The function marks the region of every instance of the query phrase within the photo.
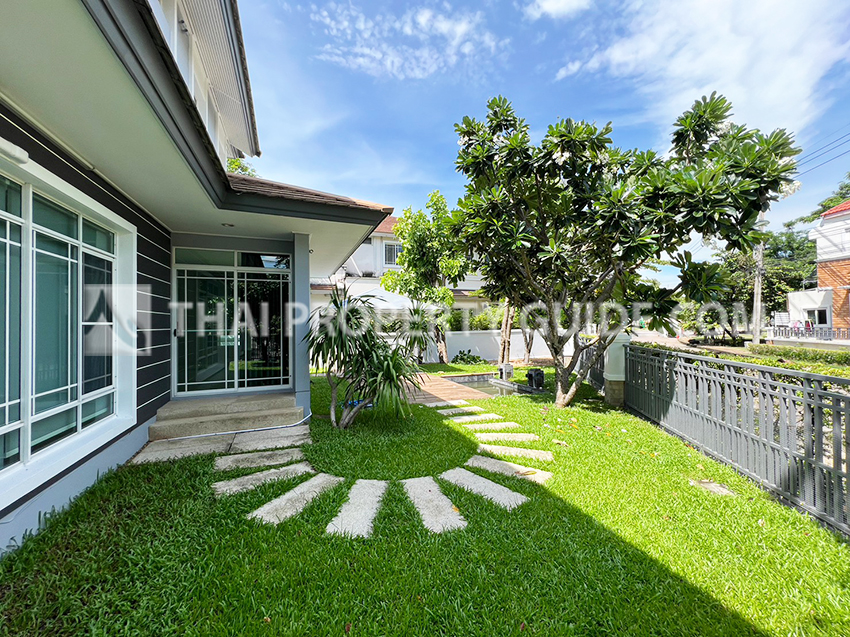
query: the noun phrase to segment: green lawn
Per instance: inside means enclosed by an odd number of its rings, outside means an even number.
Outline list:
[[[451,374],[464,374],[496,372],[499,368],[495,365],[490,363],[472,364],[447,363],[429,363],[418,365],[422,370],[432,374],[440,375]]]
[[[508,477],[481,474],[531,498],[511,513],[445,482],[440,485],[469,522],[467,529],[434,536],[425,530],[399,484],[391,483],[370,540],[343,539],[324,535],[324,528],[347,497],[347,487],[336,487],[297,517],[277,526],[261,526],[244,515],[302,480],[266,485],[256,491],[216,501],[209,487],[217,478],[210,456],[157,465],[125,467],[106,476],[41,533],[0,563],[0,634],[296,635],[384,635],[747,635],[850,635],[850,547],[797,512],[777,504],[754,485],[641,420],[605,406],[587,389],[578,405],[562,412],[551,408],[551,396],[514,396],[478,402],[540,436],[542,441],[526,445],[553,451],[556,463],[522,462],[555,472],[545,487]],[[470,433],[423,407],[414,407],[414,420],[405,423],[371,412],[351,431],[339,432],[319,418],[312,425],[315,444],[304,449],[316,468],[349,478],[399,478],[438,473],[463,463],[477,447]],[[711,478],[729,485],[739,496],[727,499],[690,486],[687,479]],[[321,379],[314,379],[314,411],[327,411],[328,393]]]

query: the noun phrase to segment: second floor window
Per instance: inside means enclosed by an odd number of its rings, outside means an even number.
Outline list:
[[[385,244],[385,265],[397,265],[398,257],[402,251],[402,244]]]

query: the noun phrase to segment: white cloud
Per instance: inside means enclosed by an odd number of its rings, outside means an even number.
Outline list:
[[[544,16],[552,18],[564,18],[582,11],[590,7],[593,0],[535,0],[531,4],[527,5],[524,10],[527,16],[532,20],[536,20]]]
[[[556,74],[555,81],[559,81],[578,72],[582,68],[582,64],[579,60],[575,60],[570,62],[566,65],[560,68]]]
[[[618,78],[632,78],[647,100],[646,120],[666,127],[698,97],[716,90],[728,97],[734,105],[734,120],[764,129],[784,127],[799,133],[825,111],[829,104],[822,80],[837,63],[848,60],[847,29],[850,5],[832,0],[810,0],[806,2],[767,0],[683,0],[674,3],[667,0],[642,0],[632,2],[625,11],[626,26],[624,36],[604,43],[585,65],[585,70],[603,70]]]
[[[409,9],[403,15],[381,14],[367,16],[360,8],[350,5],[331,3],[324,8],[313,7],[310,16],[313,21],[323,26],[325,31],[335,42],[324,45],[318,57],[323,60],[378,77],[409,78],[419,79],[491,58],[506,46],[508,40],[500,40],[485,27],[483,14],[479,12],[455,11],[447,4],[443,4],[443,11],[422,7]]]

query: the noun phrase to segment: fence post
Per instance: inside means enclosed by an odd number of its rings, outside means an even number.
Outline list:
[[[605,355],[604,376],[604,394],[606,403],[615,406],[623,406],[625,399],[626,361],[625,357],[626,347],[631,341],[631,336],[625,332],[619,332],[606,350]]]

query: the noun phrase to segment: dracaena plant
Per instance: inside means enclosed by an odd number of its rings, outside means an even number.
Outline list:
[[[306,339],[310,352],[311,366],[325,369],[325,376],[331,390],[330,420],[334,426],[343,429],[350,427],[359,414],[368,406],[387,410],[401,416],[409,415],[408,392],[418,385],[418,369],[411,359],[408,346],[390,344],[378,333],[374,309],[368,296],[352,296],[347,288],[335,288],[327,305],[314,311],[311,317],[311,328]]]
[[[663,156],[653,151],[623,150],[612,144],[612,126],[565,119],[552,124],[539,144],[532,143],[528,125],[503,96],[490,100],[485,120],[466,117],[456,127],[460,149],[455,167],[467,178],[466,194],[453,218],[457,234],[485,280],[484,291],[493,297],[523,298],[531,294],[546,311],[540,325],[556,366],[558,406],[568,405],[591,368],[613,340],[617,330],[605,330],[590,342],[580,338],[581,323],[571,318],[580,315],[589,304],[597,312],[605,303],[641,300],[653,326],[664,325],[675,296],[715,292],[720,281],[682,251],[694,235],[721,241],[734,248],[748,250],[759,240],[758,214],[774,200],[795,171],[793,137],[783,130],[766,134],[730,122],[731,106],[725,98],[714,95],[701,99],[676,121],[671,151]],[[648,288],[640,283],[639,269],[660,258],[673,259],[684,267],[680,283],[674,288]],[[596,356],[577,366],[582,350],[595,345]],[[571,339],[575,353],[568,363],[561,354]],[[618,328],[628,327],[628,322],[618,321]],[[570,329],[561,327],[565,316]]]

